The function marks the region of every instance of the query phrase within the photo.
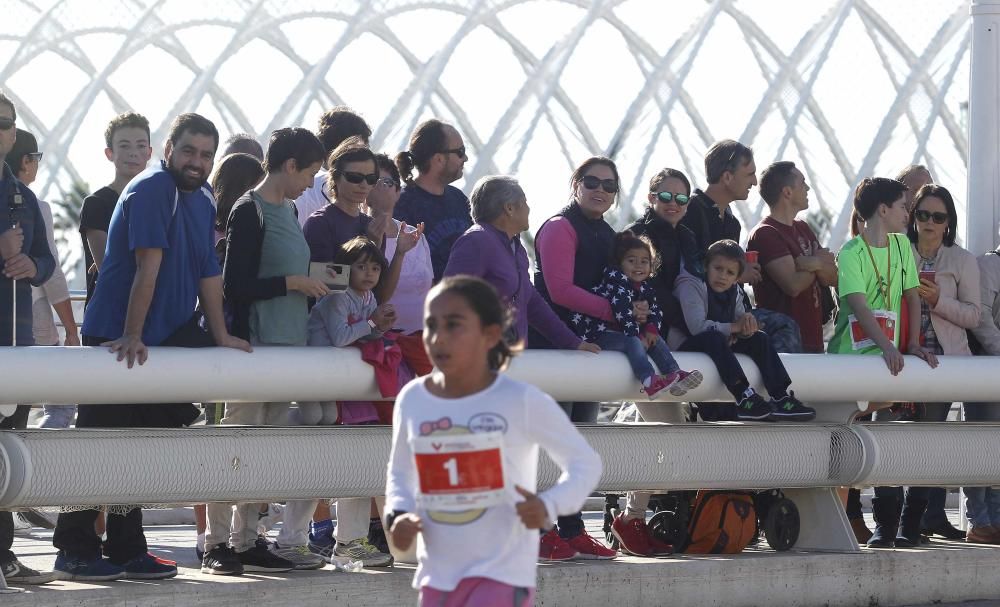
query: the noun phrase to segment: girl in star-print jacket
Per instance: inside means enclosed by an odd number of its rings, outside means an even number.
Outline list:
[[[681,370],[666,343],[660,335],[660,329],[663,319],[653,288],[648,279],[656,270],[656,253],[650,241],[629,231],[616,234],[613,243],[611,264],[605,269],[603,280],[592,290],[609,301],[615,320],[613,324],[581,314],[575,314],[571,319],[575,331],[580,336],[599,345],[602,349],[623,352],[628,359],[634,374],[642,385],[642,390],[651,398],[666,388],[673,396],[681,396],[701,383],[703,375],[697,370],[689,372]],[[638,311],[635,305],[645,301],[649,311]],[[659,370],[657,375],[646,354],[652,358]]]

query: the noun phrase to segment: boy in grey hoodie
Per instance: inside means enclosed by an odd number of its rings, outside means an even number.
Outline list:
[[[675,294],[680,302],[689,336],[678,350],[702,352],[711,357],[723,381],[737,402],[735,418],[750,421],[777,420],[807,421],[815,418],[815,410],[804,405],[788,390],[791,381],[768,335],[760,330],[753,315],[744,311],[741,292],[736,283],[746,267],[746,258],[743,250],[734,240],[722,240],[710,245],[705,259],[706,275],[704,280],[682,271],[675,284]],[[736,357],[736,353],[747,354],[759,368],[765,386],[771,398],[767,401],[751,387]],[[732,419],[732,405],[700,405],[699,411],[704,419]]]

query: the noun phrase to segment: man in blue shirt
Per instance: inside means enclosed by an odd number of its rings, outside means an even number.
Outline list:
[[[115,207],[109,228],[106,255],[91,303],[86,310],[82,332],[84,346],[105,345],[131,368],[134,363],[144,364],[148,356],[147,347],[168,344],[195,346],[200,332],[195,311],[199,298],[215,345],[251,351],[248,342],[230,335],[225,326],[222,307],[222,276],[214,249],[215,210],[210,189],[204,184],[211,171],[219,141],[218,131],[210,121],[196,114],[184,114],[174,119],[165,148],[165,161],[137,176],[126,188]],[[102,548],[108,559],[101,558],[102,544],[93,527],[99,512],[92,510],[60,514],[52,542],[59,550],[54,570],[60,579],[99,581],[118,579],[161,579],[176,575],[176,566],[149,555],[142,527],[141,508],[133,508],[126,513],[108,513],[107,540]],[[151,404],[145,405],[80,405],[76,427],[123,427],[178,426],[191,422],[169,414],[178,405]]]
[[[16,112],[12,101],[0,90],[0,256],[2,260],[2,275],[0,279],[0,346],[12,346],[14,339],[12,328],[16,327],[16,346],[33,345],[31,285],[42,285],[51,275],[55,266],[55,261],[48,247],[44,224],[35,194],[16,178],[5,161],[16,141]],[[11,550],[13,539],[13,518],[11,512],[0,512],[0,570],[8,582],[19,584],[41,584],[53,580],[52,574],[40,573],[22,564]],[[25,404],[11,411],[7,410],[10,405],[0,405],[0,429],[24,428],[30,407]],[[14,313],[14,297],[16,297],[16,319]]]
[[[447,265],[452,245],[472,224],[469,201],[462,191],[450,185],[462,177],[465,163],[468,159],[463,139],[453,126],[437,119],[430,119],[417,126],[409,141],[409,149],[397,155],[396,162],[405,185],[395,208],[394,218],[413,226],[424,223],[424,233],[430,249],[435,282],[440,280]],[[417,169],[419,175],[412,177],[413,169]]]

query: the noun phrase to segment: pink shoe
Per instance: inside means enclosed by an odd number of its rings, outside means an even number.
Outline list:
[[[682,396],[702,383],[703,379],[701,372],[697,370],[688,371],[679,370],[663,377],[669,380],[672,380],[669,389],[670,394],[674,396]]]

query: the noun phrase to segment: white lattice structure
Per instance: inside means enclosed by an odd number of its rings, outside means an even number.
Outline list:
[[[911,162],[922,163],[965,204],[967,143],[962,114],[968,91],[969,8],[965,0],[830,0],[812,2],[761,0],[388,0],[364,2],[337,0],[4,0],[0,34],[0,83],[18,102],[21,126],[38,134],[45,157],[38,192],[54,200],[76,179],[95,188],[110,178],[101,151],[103,126],[114,113],[132,109],[150,117],[157,149],[174,114],[198,110],[215,120],[224,134],[245,130],[265,139],[269,130],[288,125],[313,126],[322,109],[345,102],[362,112],[374,127],[373,146],[392,152],[403,149],[410,130],[421,119],[435,114],[456,123],[471,150],[465,183],[492,172],[518,172],[535,207],[534,226],[563,203],[572,166],[591,153],[607,153],[619,160],[627,203],[617,210],[619,224],[641,208],[645,180],[663,165],[683,169],[697,185],[703,183],[702,154],[712,141],[731,136],[754,146],[760,168],[777,158],[799,161],[812,185],[813,214],[834,249],[844,240],[853,186],[866,174],[890,175]],[[755,224],[764,209],[755,191],[748,204],[734,207],[744,224]]]

